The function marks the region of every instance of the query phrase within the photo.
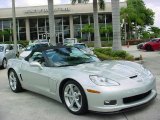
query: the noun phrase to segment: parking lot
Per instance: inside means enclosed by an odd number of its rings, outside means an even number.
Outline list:
[[[115,114],[110,115],[108,114],[101,114],[89,113],[85,115],[79,116],[74,115],[68,112],[66,108],[60,103],[54,100],[38,94],[30,92],[31,91],[25,91],[17,94],[12,92],[9,87],[8,82],[7,75],[7,71],[2,69],[0,69],[0,120],[160,120],[160,113],[159,115],[160,107],[160,52],[148,52],[140,51],[136,49],[136,46],[132,46],[128,48],[125,46],[122,48],[135,56],[137,56],[142,55],[144,59],[144,66],[145,66],[151,70],[156,77],[157,79],[157,89],[158,93],[157,98],[148,105],[131,111]]]

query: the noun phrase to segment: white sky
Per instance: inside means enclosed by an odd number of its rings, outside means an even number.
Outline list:
[[[160,6],[159,8],[160,4],[160,0],[144,0],[145,3],[148,8],[152,9],[155,13],[155,24],[153,25],[160,27],[160,14],[159,10],[160,12]],[[31,6],[47,5],[47,0],[15,0],[16,2],[16,7]],[[13,0],[0,0],[0,8],[6,8],[11,7],[11,1]],[[54,0],[54,4],[69,4],[70,2],[70,0]],[[105,0],[106,2],[111,0]],[[123,1],[125,0],[121,0],[119,1]]]

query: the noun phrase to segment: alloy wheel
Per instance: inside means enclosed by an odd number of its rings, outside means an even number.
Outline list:
[[[80,110],[82,106],[82,95],[79,89],[76,85],[72,84],[69,84],[65,87],[64,92],[64,100],[67,106],[71,111],[76,112]]]

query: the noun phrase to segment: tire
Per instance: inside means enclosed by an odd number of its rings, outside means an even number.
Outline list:
[[[16,73],[14,70],[10,70],[8,76],[9,81],[9,85],[12,91],[16,93],[21,92],[23,90],[21,86],[20,82]]]
[[[7,61],[5,57],[2,62],[2,68],[5,69],[7,68]]]
[[[78,115],[84,114],[88,112],[88,105],[86,96],[84,91],[80,84],[75,81],[71,80],[67,82],[66,83],[63,88],[62,94],[62,98],[63,102],[68,110],[72,113]]]
[[[146,45],[145,49],[147,50],[145,51],[153,51],[153,49],[151,45]]]

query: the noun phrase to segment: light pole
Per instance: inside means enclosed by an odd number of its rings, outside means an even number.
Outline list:
[[[53,0],[48,0],[48,5],[49,19],[49,24],[50,38],[50,42],[52,45],[56,45],[56,41],[55,32],[55,26],[54,13],[53,9],[54,10]]]
[[[14,46],[14,51],[17,56],[18,51],[17,50],[17,37],[16,24],[16,18],[15,5],[15,0],[12,0],[12,16],[13,28],[13,32]]]

